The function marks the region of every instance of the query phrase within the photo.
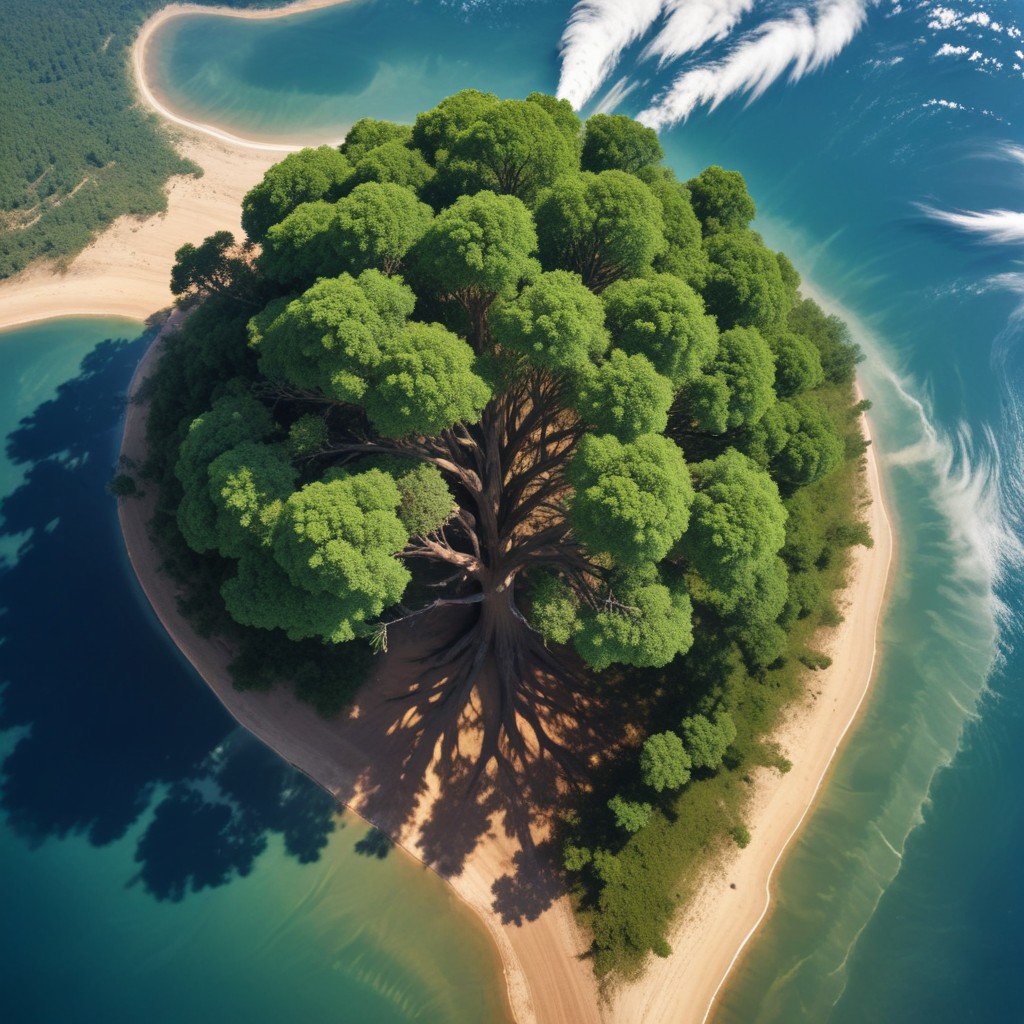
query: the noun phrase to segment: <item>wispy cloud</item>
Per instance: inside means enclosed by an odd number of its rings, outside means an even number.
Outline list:
[[[713,109],[731,96],[741,94],[756,99],[784,74],[789,73],[789,80],[794,81],[830,62],[848,45],[865,21],[870,0],[819,0],[814,6],[797,8],[785,16],[768,22],[749,33],[722,59],[690,70],[681,75],[668,90],[640,115],[640,120],[659,129],[686,119],[698,106],[707,105]]]
[[[920,209],[931,218],[981,237],[983,241],[994,244],[1024,244],[1024,212],[1001,209],[996,209],[981,211],[946,211],[918,203]]]
[[[708,43],[721,40],[727,37],[741,20],[755,5],[755,0],[668,0],[665,7],[666,16],[664,25],[642,53],[643,58],[657,57],[662,65],[687,53],[695,52]]]
[[[646,34],[662,12],[663,0],[580,0],[573,10],[561,40],[562,64],[557,96],[567,99],[578,109],[593,96],[615,68],[623,51]]]

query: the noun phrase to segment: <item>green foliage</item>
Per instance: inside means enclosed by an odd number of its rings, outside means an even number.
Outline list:
[[[470,193],[485,190],[518,197],[528,204],[534,201],[539,191],[575,168],[577,156],[575,148],[545,108],[537,102],[517,100],[504,100],[489,104],[478,112],[476,118],[452,139],[443,160],[438,160],[442,175],[460,192]]]
[[[412,141],[412,130],[410,126],[373,118],[362,118],[355,122],[349,130],[341,147],[341,151],[354,165],[370,151],[388,143],[395,142],[405,145]]]
[[[358,159],[347,182],[348,187],[364,183],[390,183],[418,192],[426,187],[436,173],[419,152],[398,141],[390,141],[370,150]]]
[[[542,274],[515,297],[492,308],[489,319],[494,340],[505,348],[519,353],[536,366],[554,371],[580,370],[602,355],[608,345],[608,337],[604,327],[604,309],[600,299],[584,286],[578,275],[560,270]]]
[[[208,492],[215,511],[216,547],[221,554],[239,558],[251,548],[267,546],[285,501],[293,491],[297,474],[281,447],[248,441],[229,449],[210,462],[208,470]]]
[[[693,467],[696,490],[693,500],[690,524],[679,547],[710,590],[707,598],[722,610],[729,610],[749,587],[755,570],[778,553],[785,541],[786,512],[776,485],[769,475],[746,457],[731,448],[715,459]]]
[[[378,269],[389,275],[396,273],[401,267],[408,252],[427,230],[433,218],[430,207],[418,200],[412,189],[393,183],[367,182],[356,186],[351,193],[337,204],[337,228],[342,266],[351,273],[357,274],[367,269]]]
[[[824,382],[824,374],[818,349],[807,339],[788,331],[771,337],[770,342],[775,358],[775,391],[781,397],[787,397],[820,387]]]
[[[166,211],[165,183],[173,175],[202,173],[198,167],[178,154],[160,122],[139,103],[130,76],[130,49],[142,21],[160,6],[155,0],[77,0],[70,4],[43,4],[33,0],[5,0],[0,38],[0,93],[3,97],[3,125],[0,134],[0,278],[11,276],[37,258],[66,260],[87,246],[95,234],[123,215],[145,217]]]
[[[690,413],[700,429],[713,434],[722,434],[746,425],[756,424],[776,402],[774,387],[775,363],[772,351],[756,329],[736,327],[724,332],[719,336],[717,354],[704,370],[689,382],[686,389]]]
[[[643,435],[630,442],[623,443],[613,436],[588,434],[581,441],[568,472],[574,489],[570,509],[575,530],[580,539],[593,550],[607,553],[625,566],[661,561],[687,528],[693,492],[682,451],[664,435]]]
[[[608,600],[599,610],[582,612],[575,638],[576,648],[587,663],[599,671],[616,664],[656,668],[666,665],[690,647],[693,641],[691,600],[686,591],[671,588],[661,581],[655,569],[648,567],[640,570],[622,574],[614,583]]]
[[[746,231],[714,234],[705,242],[710,264],[704,296],[708,310],[716,316],[720,327],[724,330],[734,326],[755,327],[767,333],[778,331],[790,310],[791,300],[774,253],[766,248],[755,233]]]
[[[642,274],[649,269],[655,257],[665,249],[661,206],[654,194],[639,179],[622,171],[610,170],[598,174],[584,173],[565,175],[539,196],[536,206],[536,217],[541,259],[545,269],[569,269],[579,274],[587,286],[598,292],[619,278]]]
[[[560,579],[548,573],[544,573],[534,580],[530,594],[530,620],[532,625],[544,638],[547,643],[568,644],[579,628],[579,600],[569,587]]]
[[[135,478],[125,473],[117,473],[107,485],[107,489],[110,494],[116,498],[129,497],[136,496],[139,492],[137,483]]]
[[[215,295],[247,298],[246,293],[252,290],[254,283],[247,253],[237,245],[231,232],[219,231],[207,237],[198,247],[188,242],[175,252],[175,263],[171,271],[170,289],[174,296],[185,299]]]
[[[440,325],[410,322],[385,345],[382,359],[362,402],[373,425],[382,436],[398,438],[411,434],[435,435],[461,421],[475,422],[491,396],[490,388],[475,371],[475,356],[466,342]]]
[[[318,281],[297,299],[273,302],[250,322],[250,342],[259,355],[259,369],[270,380],[320,392],[341,402],[362,403],[369,387],[380,378],[388,344],[399,335],[406,317],[412,314],[415,300],[412,291],[398,279],[388,279],[376,271],[366,271],[356,279],[347,274]]]
[[[301,204],[321,200],[332,202],[340,197],[352,172],[350,161],[336,149],[330,146],[322,146],[315,148],[309,148],[290,154],[267,171],[262,180],[247,193],[242,203],[242,227],[252,241],[262,242],[271,226],[280,222]]]
[[[607,170],[619,170],[634,174],[650,166],[660,163],[664,155],[656,132],[625,115],[596,114],[587,119],[583,141],[581,164],[583,170],[596,173]]]
[[[326,422],[322,416],[314,414],[307,414],[300,417],[289,426],[288,437],[288,448],[294,459],[312,455],[318,452],[327,445],[328,437],[328,430]]]
[[[649,822],[652,811],[651,804],[626,800],[621,795],[614,795],[608,802],[608,807],[612,813],[617,827],[630,834],[638,832]]]
[[[645,784],[660,793],[666,790],[679,790],[690,780],[692,761],[681,739],[675,732],[666,731],[650,736],[644,743],[640,757],[640,768],[642,777]]]
[[[457,504],[443,476],[436,466],[408,459],[384,458],[373,461],[375,465],[386,472],[393,478],[398,489],[400,501],[397,513],[400,520],[411,536],[428,536],[447,522],[457,510]]]
[[[341,253],[342,239],[336,205],[322,200],[300,204],[281,221],[270,226],[265,235],[259,260],[260,269],[270,280],[291,290],[309,286],[319,277],[332,277],[341,273],[347,262]]]
[[[666,247],[654,260],[654,268],[660,272],[676,275],[697,290],[702,290],[706,282],[709,266],[707,254],[703,246],[701,225],[693,209],[688,189],[677,180],[671,169],[663,166],[648,166],[637,174],[648,186],[661,204]]]
[[[218,548],[217,509],[209,490],[209,471],[211,464],[218,456],[241,443],[262,440],[273,431],[273,422],[267,409],[244,391],[237,390],[216,401],[208,412],[193,421],[181,445],[175,472],[184,490],[184,496],[177,510],[178,525],[186,541],[198,553]]]
[[[856,364],[863,358],[858,346],[852,343],[847,326],[836,315],[826,315],[813,299],[803,299],[794,306],[788,316],[788,326],[791,331],[811,341],[818,350],[826,380],[834,384],[849,384],[853,382]]]
[[[522,282],[536,276],[537,268],[532,255],[537,245],[536,231],[529,211],[517,198],[484,191],[471,196],[463,196],[436,217],[415,248],[416,271],[437,294],[445,295],[480,291],[488,296],[512,296]]]
[[[741,849],[745,849],[751,841],[752,837],[750,831],[745,825],[740,824],[733,827],[730,831],[730,835],[736,844]]]
[[[600,433],[613,435],[621,441],[631,442],[643,434],[663,433],[667,426],[669,409],[674,398],[671,382],[659,374],[644,355],[628,355],[620,349],[613,349],[606,360],[588,372],[581,373],[576,382],[574,405],[583,421],[593,426]]]
[[[677,388],[709,362],[718,348],[718,334],[714,319],[706,314],[700,296],[681,280],[669,274],[657,274],[650,277],[620,281],[611,285],[604,293],[608,326],[615,344],[626,352],[645,355],[660,374],[669,379]]]
[[[727,712],[718,712],[713,720],[700,714],[687,717],[681,724],[682,738],[686,749],[689,754],[694,768],[710,770],[716,770],[722,765],[726,752],[736,737],[737,731],[732,718]]]
[[[746,184],[740,172],[727,170],[715,165],[707,168],[687,183],[690,192],[693,209],[701,223],[706,235],[721,231],[737,231],[747,228],[756,215],[756,207],[747,190]]]
[[[576,112],[569,101],[539,92],[532,92],[526,98],[528,102],[538,104],[548,113],[558,130],[562,133],[569,145],[576,161],[578,161],[582,142],[583,124]]]
[[[442,100],[436,107],[417,116],[412,131],[412,142],[430,163],[442,162],[460,134],[467,129],[488,109],[499,102],[496,95],[467,88]]]

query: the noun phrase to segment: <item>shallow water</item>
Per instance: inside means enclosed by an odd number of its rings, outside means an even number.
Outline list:
[[[442,882],[350,815],[340,815],[326,794],[237,727],[169,641],[140,593],[124,554],[113,500],[104,492],[116,459],[125,388],[148,340],[131,320],[67,319],[0,334],[0,432],[6,447],[0,463],[0,679],[5,680],[0,701],[0,1004],[6,1024],[48,1021],[158,1022],[419,1021],[489,1022],[505,1020],[500,966],[483,926]]]
[[[686,175],[713,161],[742,169],[760,206],[759,227],[849,319],[869,356],[862,369],[900,547],[875,694],[815,813],[778,877],[776,910],[736,974],[716,1017],[724,1022],[1011,1021],[1024,1019],[1024,985],[1018,963],[1024,943],[1024,900],[1017,867],[1024,838],[1024,814],[1019,787],[1024,731],[1020,637],[1021,392],[1024,375],[1014,312],[1023,289],[1018,266],[1024,234],[1011,216],[964,221],[961,210],[1024,210],[1024,163],[1011,146],[1022,144],[1021,39],[1013,3],[966,3],[956,8],[820,0],[818,5],[767,0],[745,13],[733,33],[684,64],[641,59],[643,48],[663,22],[640,28],[591,101],[633,112],[666,108],[659,96],[681,71],[697,68],[714,89],[777,64],[785,73],[748,104],[736,94],[663,134],[670,160]],[[407,118],[457,86],[476,85],[511,96],[553,87],[559,78],[558,42],[571,5],[547,1],[488,4],[359,0],[351,5],[285,20],[251,23],[197,16],[169,24],[152,58],[156,84],[179,112],[245,134],[334,139],[360,115]],[[594,46],[564,79],[577,92],[626,23],[596,8]],[[807,43],[806,34],[778,32],[779,18],[819,20],[810,55],[831,45],[838,56],[825,67],[786,64],[787,47]],[[632,3],[632,17],[659,5]]]

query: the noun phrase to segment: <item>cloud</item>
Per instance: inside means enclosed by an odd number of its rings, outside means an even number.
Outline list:
[[[562,66],[557,93],[560,98],[568,99],[576,109],[580,108],[593,96],[614,69],[623,51],[646,34],[662,12],[664,0],[581,0],[574,8],[562,36],[560,47]]]
[[[755,100],[788,70],[790,81],[794,81],[830,62],[847,46],[865,22],[869,0],[820,0],[811,7],[795,9],[786,16],[768,22],[747,34],[724,59],[688,70],[638,118],[658,130],[686,119],[698,106],[707,105],[713,109],[730,96],[744,94]]]
[[[983,241],[994,244],[1017,244],[1024,243],[1024,212],[1001,209],[982,211],[945,211],[918,203],[920,209],[931,218],[973,234],[982,236]]]
[[[668,0],[665,7],[666,17],[664,26],[643,51],[643,58],[657,57],[662,65],[684,54],[697,51],[707,43],[723,39],[729,35],[744,15],[754,7],[755,0]]]

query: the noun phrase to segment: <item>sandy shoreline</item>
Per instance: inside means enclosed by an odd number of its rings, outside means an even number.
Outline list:
[[[501,956],[512,1009],[520,1022],[583,1024],[594,1021],[704,1024],[727,978],[768,912],[773,873],[813,806],[837,750],[858,716],[871,682],[893,546],[873,449],[868,450],[868,480],[873,500],[869,515],[875,548],[854,550],[849,586],[844,596],[846,619],[826,640],[834,666],[809,678],[815,696],[792,710],[777,738],[795,766],[786,776],[760,771],[750,809],[751,845],[716,866],[669,938],[675,953],[667,960],[654,960],[642,980],[615,992],[609,1004],[601,1006],[589,963],[576,958],[586,947],[564,898],[517,923],[503,922],[495,908],[494,881],[516,875],[529,881],[536,862],[521,859],[520,842],[500,822],[489,821],[470,852],[454,866],[432,844],[428,827],[458,829],[462,822],[430,820],[431,789],[407,793],[401,807],[387,790],[388,753],[374,747],[374,708],[342,727],[326,722],[286,693],[240,694],[231,687],[226,668],[231,654],[223,644],[198,637],[178,612],[174,590],[158,572],[159,561],[145,529],[150,514],[145,501],[121,501],[119,511],[129,556],[150,601],[168,632],[239,722],[442,875],[486,923]],[[238,139],[212,126],[196,124],[166,108],[145,81],[146,48],[156,30],[170,18],[200,12],[261,19],[325,7],[345,0],[307,0],[284,9],[249,12],[177,4],[159,11],[143,26],[132,52],[132,65],[142,100],[174,125],[178,149],[205,169],[203,178],[179,177],[170,183],[167,213],[144,221],[121,217],[60,275],[40,266],[0,284],[0,328],[67,315],[120,315],[141,320],[172,303],[167,282],[175,248],[222,228],[239,232],[240,198],[290,146]],[[139,460],[144,450],[144,407],[132,405],[127,414],[123,453]],[[153,345],[140,368],[138,383],[158,349]]]
[[[288,144],[240,139],[213,126],[202,125],[182,117],[166,107],[147,82],[145,72],[147,49],[156,31],[173,18],[201,13],[228,17],[267,20],[335,5],[347,0],[302,0],[285,8],[253,11],[178,3],[159,10],[143,24],[131,49],[130,68],[141,102],[167,122],[178,152],[203,168],[203,177],[178,176],[169,180],[167,212],[145,219],[122,215],[60,272],[52,264],[38,263],[0,284],[0,330],[58,316],[121,316],[142,320],[173,303],[168,283],[175,250],[186,242],[197,242],[217,230],[227,229],[241,236],[240,207],[243,196],[283,154],[297,149],[309,140]]]

